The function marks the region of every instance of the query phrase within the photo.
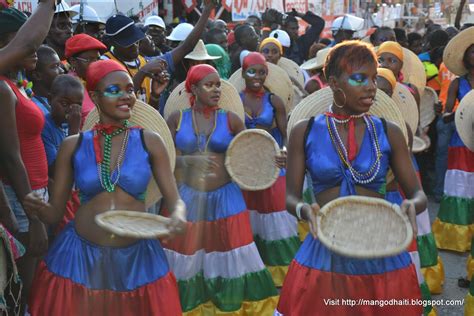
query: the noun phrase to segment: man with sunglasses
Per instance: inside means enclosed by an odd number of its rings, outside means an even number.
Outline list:
[[[54,49],[60,58],[66,71],[70,69],[65,59],[65,44],[68,39],[73,35],[73,27],[71,18],[77,14],[76,12],[72,10],[64,0],[56,8],[56,9],[51,26],[45,41],[46,44]]]

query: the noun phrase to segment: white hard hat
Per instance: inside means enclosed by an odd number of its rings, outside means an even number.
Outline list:
[[[83,6],[82,13],[82,21],[86,22],[90,22],[97,23],[105,24],[105,21],[101,20],[98,15],[95,9],[89,6],[84,4]],[[76,12],[77,16],[76,14],[73,18],[72,17],[73,23],[78,23],[80,18],[80,4],[76,4],[70,8],[72,11]]]
[[[65,1],[61,1],[56,7],[55,14],[62,13],[64,12],[68,14],[70,18],[75,17],[73,16],[77,15],[77,12],[73,11]]]
[[[363,29],[364,19],[352,15],[346,14],[346,15],[336,18],[333,22],[331,28],[332,31],[343,30],[354,31],[354,32]]]
[[[281,44],[284,47],[290,47],[291,45],[291,41],[289,36],[287,32],[282,30],[278,30],[280,29],[272,31],[269,35],[269,37],[273,37],[277,39]]]
[[[144,25],[145,26],[153,25],[156,26],[166,29],[166,26],[162,18],[159,16],[153,15],[155,16],[150,16],[146,18]]]
[[[175,27],[171,33],[167,38],[168,40],[175,41],[180,41],[178,42],[184,41],[194,28],[195,27],[191,24],[187,23],[180,23]]]

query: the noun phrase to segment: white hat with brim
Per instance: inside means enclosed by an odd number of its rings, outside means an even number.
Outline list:
[[[69,16],[71,18],[77,15],[78,13],[70,8],[68,4],[64,1],[61,1],[56,7],[55,14],[63,13],[67,13]]]
[[[176,41],[180,42],[185,40],[187,38],[194,28],[195,27],[191,24],[187,23],[179,23],[173,30],[170,35],[166,38],[171,41]]]
[[[316,57],[309,60],[302,64],[300,67],[301,68],[305,70],[314,70],[323,68],[328,54],[331,49],[332,48],[326,48],[319,50],[316,55]]]
[[[458,33],[455,37],[450,40],[445,49],[443,55],[443,61],[450,72],[458,76],[463,76],[468,72],[464,65],[463,59],[466,51],[470,46],[474,44],[474,28],[470,27]]]
[[[338,17],[334,20],[331,26],[331,30],[334,31],[342,30],[353,31],[353,32],[361,30],[364,24],[364,19],[352,15],[346,14],[343,16]]]
[[[283,30],[273,30],[269,35],[269,37],[272,37],[278,40],[282,46],[287,48],[291,46],[291,40],[287,32]]]
[[[79,23],[79,19],[80,20],[84,22],[93,23],[105,24],[105,20],[104,22],[98,15],[95,9],[89,6],[84,4],[82,10],[82,15],[81,12],[81,4],[77,4],[71,7],[72,12],[73,11],[77,13],[76,14],[72,19],[73,23]]]
[[[220,56],[213,56],[209,55],[202,40],[199,40],[194,49],[188,54],[184,57],[187,59],[202,61],[207,60],[214,60],[219,59],[222,57]]]
[[[148,16],[145,21],[144,26],[151,26],[151,25],[160,27],[164,29],[166,29],[166,27],[165,23],[161,17],[159,16]]]

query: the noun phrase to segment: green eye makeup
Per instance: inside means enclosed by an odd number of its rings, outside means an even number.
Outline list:
[[[364,86],[368,85],[369,81],[369,78],[366,76],[362,74],[353,74],[349,77],[348,82],[349,84],[353,86]]]
[[[105,90],[101,92],[104,97],[113,98],[119,98],[123,96],[127,93],[129,94],[133,94],[134,92],[133,88],[129,88],[125,91],[121,89],[118,85],[109,85],[109,86],[105,88]]]

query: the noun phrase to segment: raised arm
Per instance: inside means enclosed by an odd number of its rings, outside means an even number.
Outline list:
[[[23,59],[37,51],[38,47],[41,45],[49,31],[54,13],[54,8],[55,0],[42,0],[38,5],[38,7],[24,25],[22,26],[13,39],[8,45],[0,49],[0,73],[5,73],[13,64],[17,64],[19,60]]]

